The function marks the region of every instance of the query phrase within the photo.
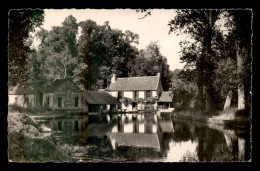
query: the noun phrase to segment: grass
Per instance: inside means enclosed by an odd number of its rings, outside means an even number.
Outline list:
[[[177,118],[190,120],[208,123],[211,124],[219,124],[224,125],[226,121],[235,122],[239,123],[240,122],[246,122],[250,120],[250,112],[249,112],[245,110],[236,110],[238,109],[234,107],[223,111],[220,111],[216,113],[211,114],[211,115],[203,113],[187,111],[183,111],[173,112],[172,115],[173,118]]]
[[[196,113],[188,111],[181,111],[177,112],[173,112],[172,115],[173,118],[177,118],[191,120],[203,122],[207,122],[209,118],[210,117],[206,115],[201,113]]]

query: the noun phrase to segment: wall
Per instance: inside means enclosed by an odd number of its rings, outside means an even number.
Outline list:
[[[133,91],[123,91],[123,97],[125,97],[133,99]]]
[[[145,95],[145,91],[139,91],[139,98],[143,98],[144,100]]]
[[[53,106],[54,109],[82,109],[84,106],[84,100],[82,98],[82,93],[80,92],[71,92],[71,105],[66,107],[66,103],[65,105],[66,99],[66,92],[55,92],[53,98],[54,98],[53,101],[54,105]],[[62,107],[58,107],[58,97],[62,97]],[[79,101],[78,99],[78,107],[75,107],[75,97],[78,97]],[[46,98],[45,99],[46,101]],[[85,107],[86,109],[86,106]]]
[[[27,108],[28,107],[34,107],[35,105],[35,98],[34,94],[30,94],[28,95],[8,95],[8,105],[15,104],[19,106]],[[25,98],[29,99],[28,100],[27,103],[25,103]]]
[[[54,93],[43,93],[43,106],[47,106],[47,97],[50,97],[49,104],[49,108],[53,108],[54,102],[53,104]]]
[[[157,91],[152,91],[152,97],[158,96],[157,95]]]

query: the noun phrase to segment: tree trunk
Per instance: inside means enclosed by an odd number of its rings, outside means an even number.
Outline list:
[[[243,59],[241,53],[241,48],[240,48],[238,43],[236,43],[237,47],[237,54],[236,52],[237,58],[237,64],[238,76],[240,81],[238,82],[240,82],[238,86],[238,110],[245,109],[245,95],[243,82],[241,76],[242,78],[243,66]]]
[[[225,103],[223,111],[224,110],[226,110],[230,108],[232,96],[233,94],[231,89],[228,93]]]
[[[199,68],[198,74],[198,78],[197,82],[198,90],[197,98],[196,107],[199,111],[203,111],[204,110],[203,99],[203,72],[202,68]]]
[[[206,74],[207,78],[205,83],[206,91],[205,90],[206,94],[206,112],[210,112],[212,109],[212,86],[210,80],[210,78],[209,69],[207,65],[206,70]]]
[[[211,47],[212,33],[213,25],[212,10],[209,10],[209,26],[206,31],[206,34],[204,40],[204,48],[205,48],[204,52],[205,58],[205,66],[204,66],[206,70],[205,75],[205,81],[204,79],[206,90],[206,112],[210,112],[212,109],[212,88],[213,90],[211,83],[211,77],[212,63],[210,59],[211,57],[211,51],[212,53]]]

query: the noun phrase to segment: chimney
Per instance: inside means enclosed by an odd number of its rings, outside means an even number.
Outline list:
[[[161,77],[160,76],[160,73],[158,71],[157,76]]]
[[[115,83],[117,79],[117,75],[115,74],[114,73],[111,79],[111,83]]]

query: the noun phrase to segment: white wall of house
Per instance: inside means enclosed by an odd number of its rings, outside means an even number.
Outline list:
[[[157,91],[152,91],[152,97],[158,96],[157,95]]]
[[[23,107],[34,107],[35,105],[35,101],[34,97],[35,98],[34,94],[31,94],[27,95],[8,95],[8,105],[16,104],[17,105]],[[26,105],[25,101],[26,97],[28,100]]]
[[[133,91],[124,91],[123,93],[123,97],[132,98],[133,100]]]
[[[145,95],[145,91],[139,91],[139,98],[143,98],[144,100]]]

